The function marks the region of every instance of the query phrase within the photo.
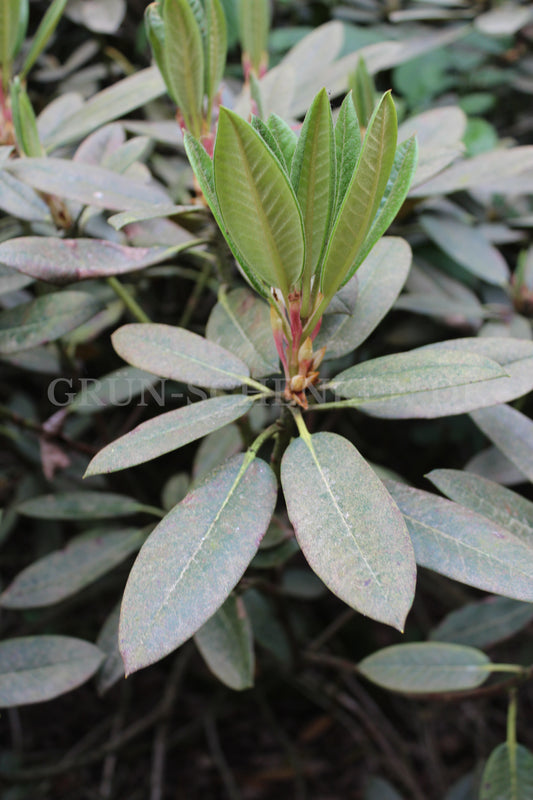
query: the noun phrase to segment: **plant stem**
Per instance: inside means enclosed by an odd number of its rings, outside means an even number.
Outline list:
[[[138,322],[145,323],[149,323],[152,321],[140,306],[126,287],[122,285],[115,275],[107,278],[107,282]]]

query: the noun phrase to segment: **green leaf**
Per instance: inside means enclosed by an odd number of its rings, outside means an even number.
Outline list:
[[[217,611],[239,580],[251,560],[268,525],[276,503],[276,481],[267,463],[240,454],[215,470],[161,521],[145,543],[130,574],[123,599],[120,628],[120,647],[128,674],[161,659],[189,638]]]
[[[236,424],[230,424],[206,436],[200,443],[196,451],[193,463],[192,474],[193,481],[197,483],[209,472],[223,462],[243,450],[243,442],[241,434]]]
[[[279,148],[283,155],[283,164],[290,175],[291,164],[298,141],[298,137],[295,132],[281,117],[274,113],[271,113],[267,121],[267,124],[278,145]]]
[[[132,498],[118,494],[88,491],[76,491],[44,495],[27,500],[17,506],[18,513],[27,516],[39,519],[74,520],[88,520],[126,516],[146,511],[150,508]]]
[[[229,350],[244,361],[250,369],[251,376],[256,378],[271,374],[279,371],[279,357],[276,350],[272,334],[269,306],[247,289],[234,289],[227,294],[223,292],[219,293],[219,300],[210,315],[206,329],[206,335],[208,339]]]
[[[246,609],[252,623],[254,638],[261,646],[271,653],[284,665],[292,665],[292,659],[291,645],[284,628],[278,620],[275,609],[271,601],[255,589],[249,589],[242,595]]]
[[[279,288],[286,296],[299,277],[303,266],[305,247],[301,214],[293,191],[287,176],[274,155],[251,126],[234,113],[221,108],[214,154],[214,174],[216,193],[224,225],[223,234],[227,231],[255,275],[269,285]]]
[[[422,693],[460,691],[477,687],[486,680],[490,672],[487,668],[490,663],[489,658],[482,652],[474,648],[444,643],[406,643],[385,648],[374,653],[358,664],[358,671],[371,681],[389,690],[413,694]]]
[[[202,108],[204,89],[204,55],[202,35],[193,11],[188,0],[164,0],[162,7],[162,16],[165,27],[165,38],[163,56],[165,63],[164,74],[168,77],[172,89],[171,94],[183,116],[187,128],[198,138],[202,132]]]
[[[368,782],[364,796],[364,800],[402,800],[402,797],[390,783],[379,777],[374,777]]]
[[[419,219],[421,226],[427,235],[448,255],[469,272],[489,283],[500,286],[505,286],[509,279],[509,270],[505,260],[501,254],[487,239],[481,232],[460,220],[440,214],[437,218],[428,214],[422,214]]]
[[[124,666],[118,646],[118,631],[120,611],[120,603],[117,603],[113,610],[106,619],[99,633],[96,643],[97,647],[104,653],[105,657],[99,668],[96,678],[96,684],[99,695],[102,695],[118,681],[124,678]]]
[[[63,291],[43,296],[0,313],[0,353],[9,354],[28,349],[53,341],[81,325],[102,310],[101,303],[89,294],[73,291]]]
[[[285,159],[282,151],[275,137],[266,123],[259,116],[252,116],[251,123],[253,127],[261,137],[264,142],[269,148],[275,156],[279,163],[285,170],[288,174],[285,163]]]
[[[160,188],[147,185],[140,181],[94,164],[88,164],[77,161],[48,157],[50,158],[25,158],[10,162],[9,169],[17,178],[42,192],[55,195],[87,205],[120,211],[144,208],[150,203],[158,204],[170,202],[169,198]]]
[[[163,261],[174,255],[180,247],[128,247],[110,241],[80,238],[76,239],[60,239],[53,237],[24,236],[11,239],[0,244],[0,262],[36,279],[60,285],[76,281],[129,273]]]
[[[86,641],[64,636],[51,635],[22,637],[0,642],[0,707],[10,707],[46,701],[68,692],[87,681],[97,670],[104,656],[98,648]]]
[[[292,162],[290,177],[302,215],[305,239],[305,258],[302,281],[309,282],[318,267],[328,233],[335,190],[335,165],[334,132],[329,98],[326,90],[322,89],[317,95],[305,118]]]
[[[501,366],[494,361],[474,353],[441,350],[437,352],[416,349],[409,352],[380,357],[361,363],[342,372],[323,387],[339,396],[351,399],[350,406],[360,406],[369,413],[384,417],[401,418],[417,417],[426,418],[446,415],[448,406],[440,401],[440,390],[447,390],[453,387],[466,387],[476,382],[490,381],[506,374]]]
[[[21,16],[22,4],[22,0],[7,0],[0,4],[0,65],[2,68],[3,85],[5,89],[9,84],[11,63],[15,50],[18,39],[19,24]]]
[[[145,534],[137,529],[110,531],[105,527],[88,532],[69,541],[65,548],[54,552],[37,560],[21,572],[0,596],[0,605],[5,608],[18,609],[42,607],[54,604],[78,592],[118,565],[131,554],[138,550],[145,538]]]
[[[137,426],[127,433],[105,447],[92,459],[85,474],[86,476],[113,472],[146,462],[177,449],[230,423],[247,412],[254,402],[253,398],[236,394],[206,399],[157,416]]]
[[[430,472],[426,477],[444,494],[450,499],[490,519],[504,527],[527,544],[533,547],[533,503],[520,495],[492,481],[469,472],[449,469],[438,469]]]
[[[361,132],[351,93],[349,93],[344,99],[339,112],[335,126],[336,177],[337,185],[334,219],[336,218],[350,185],[361,150]]]
[[[231,235],[225,228],[215,189],[213,163],[202,144],[186,131],[184,138],[185,149],[201,190],[210,208],[215,220],[225,237],[226,241],[237,261],[245,277],[252,287],[263,297],[270,298],[270,291],[257,277],[238,248]]]
[[[242,599],[231,594],[221,607],[214,614],[195,634],[194,640],[208,667],[224,684],[235,690],[243,690],[253,686],[254,660],[252,629]]]
[[[48,43],[56,28],[67,4],[68,0],[52,0],[42,18],[37,30],[33,36],[30,49],[25,57],[23,66],[19,74],[21,79],[24,80],[39,56],[43,51]]]
[[[153,2],[146,7],[144,14],[144,20],[145,28],[155,62],[165,82],[167,90],[173,101],[177,104],[177,100],[173,93],[173,87],[171,77],[167,72],[167,68],[165,56],[165,24],[161,15],[161,3]]]
[[[205,16],[206,20],[205,60],[205,92],[210,106],[219,88],[220,83],[223,77],[226,60],[227,40],[226,20],[223,7],[220,0],[206,0]]]
[[[241,360],[225,349],[188,330],[162,324],[133,323],[123,326],[113,333],[112,340],[116,352],[130,364],[163,377],[216,389],[230,389],[235,388],[246,382],[249,375],[248,367]]]
[[[468,604],[448,614],[440,624],[430,632],[430,638],[435,641],[451,642],[483,648],[493,645],[514,635],[528,625],[533,619],[533,604],[504,597],[490,597],[480,601]]]
[[[109,122],[127,114],[137,108],[140,108],[165,93],[165,85],[156,65],[137,72],[103,90],[84,102],[82,107],[78,109],[65,119],[61,119],[58,124],[43,137],[43,144],[50,150],[80,139]]]
[[[389,92],[383,97],[374,114],[367,130],[359,158],[353,175],[332,230],[322,269],[321,290],[326,297],[330,298],[343,283],[350,278],[354,271],[352,267],[373,221],[385,190],[394,161],[396,147],[397,125],[394,103]]]
[[[370,230],[366,237],[361,250],[355,262],[356,270],[365,260],[382,235],[387,231],[400,209],[408,193],[417,166],[418,152],[417,142],[415,138],[411,138],[398,147],[388,183],[385,190],[382,201]]]
[[[484,517],[457,504],[427,492],[411,488],[392,481],[386,481],[387,488],[403,514],[412,540],[417,563],[453,579],[485,591],[528,602],[533,602],[533,549],[505,529]]]
[[[331,591],[352,607],[364,614],[401,629],[413,598],[416,573],[411,545],[401,514],[374,472],[349,441],[333,433],[320,433],[294,439],[284,454],[281,467],[281,479],[290,519],[300,546],[311,567]]]
[[[364,58],[360,58],[356,68],[351,78],[351,83],[353,90],[353,100],[357,115],[361,125],[365,128],[368,124],[373,112],[375,104],[375,84],[366,67]]]
[[[529,750],[520,744],[502,743],[493,750],[485,766],[481,781],[479,800],[529,800],[533,795],[533,756]]]
[[[256,75],[260,76],[262,69],[266,68],[268,57],[267,47],[270,22],[270,10],[268,0],[255,0],[251,2],[247,0],[238,0],[239,28],[240,38],[243,55],[247,59]]]
[[[412,256],[410,247],[406,241],[398,237],[385,237],[379,241],[360,267],[352,281],[357,281],[357,298],[351,314],[340,315],[326,313],[315,343],[316,351],[326,345],[326,359],[333,359],[352,351],[367,339],[389,310],[398,296],[404,284],[410,269]]]
[[[29,97],[18,76],[12,81],[10,94],[12,115],[18,147],[22,155],[33,157],[40,157],[44,155],[44,150],[40,141],[35,114]]]
[[[533,421],[516,409],[506,405],[500,405],[490,408],[484,408],[471,414],[473,420],[483,432],[529,480],[533,482]]]

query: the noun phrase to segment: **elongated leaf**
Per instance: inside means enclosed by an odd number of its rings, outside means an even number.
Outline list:
[[[268,56],[267,50],[270,21],[270,9],[268,0],[255,0],[255,2],[239,2],[239,31],[243,55],[248,61],[255,74],[259,76],[266,67]]]
[[[421,197],[430,196],[477,188],[495,192],[516,194],[520,189],[518,182],[523,173],[533,168],[533,146],[522,146],[506,150],[499,149],[457,162],[427,182],[416,186],[410,192],[411,197]],[[529,187],[531,182],[527,181]],[[531,192],[530,188],[525,190]]]
[[[0,173],[0,209],[13,216],[18,219],[33,221],[50,221],[51,217],[50,211],[47,205],[33,189],[17,179],[4,169]]]
[[[269,306],[246,289],[236,289],[226,294],[220,294],[218,302],[211,313],[206,328],[207,338],[233,352],[249,366],[252,377],[257,378],[279,371],[279,359],[274,343],[270,321]]]
[[[291,171],[291,180],[302,215],[305,238],[305,260],[303,272],[303,281],[308,281],[317,269],[324,246],[329,228],[335,189],[335,158],[333,125],[329,97],[324,88],[316,97],[305,118],[292,162]]]
[[[87,491],[79,491],[44,495],[24,501],[16,508],[19,514],[39,519],[84,520],[119,517],[134,514],[144,511],[148,508],[132,498],[118,494]]]
[[[485,337],[449,340],[426,346],[410,352],[432,352],[438,359],[443,351],[483,356],[500,364],[505,373],[505,377],[496,377],[490,380],[426,392],[421,392],[407,402],[405,410],[397,399],[386,400],[363,404],[359,407],[370,415],[388,418],[417,417],[426,418],[463,413],[519,397],[533,388],[533,342],[521,340]]]
[[[254,658],[252,630],[242,599],[231,594],[221,607],[197,632],[194,637],[195,642],[209,668],[224,684],[235,690],[242,690],[253,686]]]
[[[488,381],[506,374],[501,366],[488,358],[467,352],[440,351],[436,353],[425,350],[415,350],[410,352],[381,357],[364,362],[348,369],[338,375],[324,387],[341,397],[353,398],[352,405],[357,402],[366,409],[369,403],[379,404],[383,401],[391,414],[397,418],[443,416],[447,408],[439,402],[439,390],[458,386],[462,387],[478,381]],[[394,412],[388,409],[394,405]],[[423,402],[418,398],[423,394]]]
[[[533,756],[529,750],[520,744],[501,743],[491,754],[485,766],[481,781],[479,800],[529,800],[533,795]]]
[[[280,117],[273,112],[269,117],[267,121],[268,126],[277,143],[279,148],[283,155],[283,162],[289,174],[291,169],[292,161],[297,144],[298,138],[294,130]]]
[[[10,707],[46,701],[72,690],[88,680],[97,670],[104,656],[99,649],[88,642],[70,637],[50,635],[22,637],[0,642],[0,707]]]
[[[96,678],[96,683],[98,692],[101,696],[118,681],[124,677],[124,666],[118,646],[118,631],[120,611],[120,603],[118,603],[109,615],[104,623],[97,638],[96,644],[99,649],[104,653],[105,657],[99,668]]]
[[[459,505],[426,492],[408,487],[398,483],[386,481],[386,485],[404,516],[413,544],[417,563],[451,578],[486,591],[529,602],[533,602],[533,549],[503,528],[482,516]]]
[[[162,324],[150,324],[134,323],[119,328],[112,336],[113,345],[118,354],[132,365],[164,377],[211,388],[226,389],[235,388],[245,382],[249,375],[248,367],[238,358],[223,348],[190,331]]]
[[[271,653],[283,664],[292,665],[292,657],[291,646],[284,628],[278,620],[271,600],[255,589],[249,589],[242,595],[246,609],[252,623],[254,638],[261,646]]]
[[[60,239],[53,237],[40,237],[28,236],[14,238],[0,244],[0,262],[34,278],[60,285],[76,281],[132,272],[167,259],[176,252],[176,248],[158,247],[127,247],[109,241],[89,239]]]
[[[465,470],[506,486],[510,486],[525,482],[526,478],[510,460],[494,445],[483,450],[470,459],[465,466]]]
[[[223,232],[227,230],[253,272],[269,285],[280,288],[285,293],[296,283],[303,266],[305,246],[301,214],[293,191],[285,172],[269,149],[252,127],[233,112],[221,108],[214,154],[214,174],[216,193],[224,225]]]
[[[472,413],[473,420],[483,432],[529,480],[533,482],[533,421],[516,409],[505,405],[499,405],[492,408],[485,408]]]
[[[162,9],[162,15],[165,26],[165,46],[163,54],[166,64],[165,73],[171,83],[171,94],[182,114],[188,129],[196,136],[200,136],[201,131],[202,106],[204,87],[204,52],[201,32],[188,0],[165,0]]]
[[[86,205],[120,211],[147,207],[148,203],[161,204],[170,204],[170,199],[162,190],[96,165],[56,158],[25,158],[10,162],[9,169],[18,179],[43,192],[79,202]]]
[[[230,395],[203,400],[160,415],[141,424],[123,436],[108,445],[93,458],[86,471],[86,476],[112,472],[149,461],[159,456],[177,449],[235,420],[247,412],[254,402],[252,398],[240,395]]]
[[[393,646],[377,651],[359,663],[358,669],[366,678],[379,685],[390,690],[415,694],[420,693],[458,691],[477,687],[485,681],[489,674],[490,659],[482,652],[474,648],[444,643],[408,643]]]
[[[374,114],[367,130],[360,155],[353,175],[332,230],[322,269],[321,288],[326,297],[332,297],[336,290],[353,274],[352,267],[364,241],[380,204],[394,161],[396,146],[397,127],[395,106],[389,93],[384,95]]]
[[[356,270],[367,257],[382,235],[387,231],[400,209],[406,197],[416,169],[418,156],[417,140],[412,138],[399,146],[397,151],[389,180],[384,193],[383,198],[374,221],[366,237],[361,250],[355,262]]]
[[[219,227],[224,233],[227,243],[236,259],[245,277],[252,287],[262,296],[270,299],[270,291],[255,274],[238,248],[230,233],[225,228],[215,189],[213,163],[202,144],[186,131],[184,138],[185,149],[201,190]]]
[[[53,0],[49,5],[41,21],[37,30],[33,36],[30,49],[24,60],[24,64],[20,73],[21,80],[24,80],[27,75],[39,56],[45,48],[57,25],[63,13],[68,0]]]
[[[10,75],[10,67],[12,59],[18,39],[18,32],[21,13],[22,0],[8,0],[0,5],[0,64],[6,72],[7,77],[3,76],[3,81],[4,87],[8,86]]]
[[[218,90],[221,81],[223,77],[226,60],[227,40],[226,20],[223,7],[220,0],[206,0],[206,27],[205,66],[205,92],[208,98],[208,102],[211,103]]]
[[[505,285],[509,279],[509,270],[503,257],[500,253],[486,238],[481,232],[459,220],[441,215],[434,217],[427,214],[420,217],[420,224],[429,237],[448,255],[471,273],[489,283],[501,286]]]
[[[510,637],[521,630],[533,620],[533,604],[504,597],[490,597],[481,601],[470,603],[448,614],[440,624],[431,631],[430,638],[436,641],[444,641],[484,648]]]
[[[137,108],[142,107],[165,93],[165,84],[156,66],[152,66],[137,72],[129,76],[96,94],[66,118],[62,120],[43,137],[43,144],[50,150],[80,139],[109,122],[127,114]]]
[[[403,798],[389,782],[379,777],[374,777],[368,782],[364,796],[364,800],[403,800]]]
[[[398,296],[408,275],[411,263],[411,249],[406,241],[398,237],[386,237],[379,241],[360,267],[355,278],[357,282],[357,298],[352,313],[348,315],[326,314],[316,340],[316,349],[326,345],[326,359],[342,356],[359,346],[370,334],[384,317]]]
[[[336,177],[337,185],[334,219],[336,217],[351,181],[361,150],[361,132],[351,93],[351,91],[344,99],[339,112],[335,126]]]
[[[139,405],[146,405],[145,397],[146,393],[153,394],[152,386],[159,380],[153,374],[131,367],[123,367],[108,374],[99,379],[84,379],[83,388],[75,397],[70,406],[70,410],[80,413],[94,413],[98,411],[102,411],[114,406],[123,406],[129,403],[134,398],[140,396]]]
[[[72,291],[64,291],[43,296],[0,313],[0,353],[9,354],[28,349],[53,341],[76,328],[97,314],[102,308],[100,302],[88,294]]]
[[[225,461],[243,450],[243,441],[239,429],[236,425],[232,424],[224,427],[206,436],[199,445],[193,461],[192,478],[196,484],[209,472]]]
[[[430,472],[426,477],[444,494],[450,499],[492,520],[508,530],[527,544],[533,547],[533,503],[520,495],[492,481],[464,471],[445,469],[438,469]]]
[[[400,514],[381,482],[352,444],[342,437],[331,433],[319,433],[294,440],[284,454],[281,470],[281,478],[289,516],[301,548],[311,567],[331,591],[352,607],[364,614],[401,629],[413,598],[415,579],[415,566],[410,541]]]
[[[133,528],[116,531],[112,531],[102,528],[84,534],[71,540],[64,549],[52,553],[34,562],[17,576],[0,597],[0,605],[6,608],[18,609],[48,606],[69,597],[92,583],[104,574],[112,569],[140,547],[145,537],[144,532]]]
[[[120,628],[120,647],[128,674],[164,657],[195,633],[220,607],[240,578],[256,551],[270,520],[276,502],[276,483],[271,469],[262,461],[238,455],[214,471],[161,521],[145,543],[130,574],[123,599]]]

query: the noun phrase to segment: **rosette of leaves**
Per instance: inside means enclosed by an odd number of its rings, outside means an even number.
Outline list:
[[[265,122],[255,117],[250,124],[228,109],[221,108],[212,162],[199,142],[190,135],[186,136],[186,150],[201,188],[229,246],[247,280],[271,305],[273,334],[287,382],[286,397],[306,408],[305,390],[318,380],[318,368],[325,351],[313,352],[312,342],[319,330],[323,314],[339,289],[351,278],[389,226],[404,201],[416,166],[417,148],[414,136],[397,148],[397,117],[391,94],[385,93],[375,108],[363,140],[351,94],[345,98],[334,126],[327,92],[323,89],[316,97],[305,118],[299,138],[276,114]]]
[[[340,316],[355,321],[355,329],[330,329],[325,346],[338,354],[349,352],[366,338],[393,303],[410,266],[408,243],[392,236],[378,241],[404,198],[414,165],[416,145],[412,139],[396,149],[396,117],[389,93],[383,96],[371,118],[363,142],[351,98],[345,99],[334,127],[326,92],[320,92],[309,111],[298,139],[279,117],[249,124],[228,111],[222,111],[213,160],[191,134],[186,147],[203,190],[243,273],[256,291],[222,289],[207,325],[207,337],[168,325],[147,322],[122,326],[112,337],[116,352],[133,366],[192,387],[191,394],[203,399],[151,418],[106,447],[92,460],[87,474],[109,473],[153,459],[228,426],[267,400],[274,422],[262,429],[249,420],[245,453],[231,456],[201,477],[150,533],[130,573],[122,604],[119,639],[127,673],[153,663],[194,635],[213,663],[222,648],[226,665],[216,671],[224,681],[229,659],[241,676],[230,684],[242,688],[252,681],[251,637],[244,607],[234,600],[242,576],[255,558],[276,506],[280,483],[297,544],[314,572],[334,594],[364,615],[401,629],[415,593],[416,561],[474,586],[528,601],[533,601],[533,558],[524,581],[503,581],[478,565],[495,559],[508,576],[520,560],[522,573],[526,548],[503,548],[491,536],[482,536],[472,520],[455,532],[438,515],[456,517],[435,496],[427,500],[386,487],[351,442],[333,432],[310,433],[299,407],[307,404],[297,379],[307,380],[315,369],[312,339],[325,308],[342,305],[343,286],[358,271],[360,290],[349,314]],[[382,418],[426,418],[462,413],[517,397],[533,388],[533,343],[506,339],[461,339],[375,359],[350,367],[324,384],[314,410],[355,408]],[[285,368],[288,389],[283,396],[258,379],[278,372],[280,360]],[[269,322],[269,305],[273,320],[275,349]]]
[[[209,135],[213,105],[225,68],[227,44],[226,19],[220,0],[161,0],[148,6],[145,13],[145,23],[154,58],[164,80],[169,94],[176,105],[184,127],[197,137]]]

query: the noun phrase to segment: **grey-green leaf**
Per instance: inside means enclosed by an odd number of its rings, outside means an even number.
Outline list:
[[[444,416],[447,412],[439,398],[439,390],[467,386],[478,381],[489,381],[506,374],[500,365],[490,359],[467,352],[440,351],[435,353],[427,350],[414,350],[409,352],[376,358],[345,370],[324,386],[342,397],[351,398],[351,405],[357,405],[379,416],[399,418]]]
[[[17,508],[18,513],[38,519],[75,520],[84,520],[99,519],[126,516],[145,511],[147,507],[135,499],[120,494],[89,491],[76,491],[44,495],[24,501]]]
[[[326,345],[326,359],[342,356],[358,347],[372,332],[390,309],[400,292],[409,272],[412,256],[410,247],[406,241],[398,237],[385,237],[379,241],[357,271],[357,295],[355,306],[350,315],[325,314],[322,325],[316,340],[315,350]]]
[[[389,690],[413,694],[422,693],[458,691],[475,688],[484,682],[490,673],[487,667],[491,662],[483,652],[474,648],[444,643],[406,643],[385,648],[374,653],[359,663],[358,669],[367,679]]]
[[[188,0],[166,0],[161,9],[165,27],[165,46],[163,54],[165,61],[165,75],[171,83],[171,94],[183,116],[187,128],[196,136],[200,136],[202,131],[202,105],[204,90],[204,52],[201,32],[190,4]]]
[[[296,438],[288,447],[282,461],[281,478],[289,516],[301,548],[311,567],[331,591],[352,607],[364,614],[401,629],[413,598],[416,572],[410,540],[400,513],[379,479],[350,442],[342,437],[331,433],[319,433],[312,436]]]
[[[143,532],[137,529],[130,529],[111,531],[102,528],[86,533],[71,540],[64,549],[56,551],[34,562],[17,576],[0,597],[0,605],[6,608],[18,609],[42,607],[56,603],[74,594],[92,583],[141,547],[144,537]]]
[[[504,527],[527,544],[533,547],[533,502],[493,481],[465,471],[446,469],[438,469],[430,472],[426,477],[444,494],[450,499],[492,520],[497,524]]]
[[[343,201],[352,178],[361,150],[361,132],[351,93],[346,94],[340,109],[335,126],[336,179],[336,194],[334,220]]]
[[[533,482],[533,421],[516,409],[506,405],[500,405],[490,408],[484,408],[471,414],[473,420],[483,432],[529,480]]]
[[[230,389],[238,387],[249,377],[249,370],[245,363],[224,348],[190,331],[164,324],[153,324],[133,323],[119,328],[112,336],[113,345],[118,354],[132,365],[164,377],[211,388],[222,389]]]
[[[252,398],[238,394],[210,398],[167,412],[140,424],[124,435],[102,449],[91,461],[86,472],[86,476],[112,472],[143,463],[175,450],[232,422],[247,412],[254,402]]]
[[[103,658],[102,652],[92,644],[82,640],[64,636],[49,635],[21,637],[0,642],[0,707],[10,707],[46,701],[72,690],[88,680],[97,670]]]
[[[253,685],[254,659],[252,630],[242,599],[232,594],[206,623],[195,633],[194,640],[201,654],[211,671],[226,685],[235,690],[243,690]]]
[[[276,483],[273,473],[265,462],[240,454],[215,470],[161,521],[145,543],[130,574],[123,599],[120,628],[120,647],[128,674],[161,659],[193,635],[222,605],[250,562],[269,523],[276,501]]]
[[[533,795],[533,756],[529,750],[520,744],[501,743],[491,754],[485,766],[481,781],[479,800],[529,800]]]
[[[160,262],[168,258],[175,253],[176,248],[159,247],[128,247],[110,241],[80,238],[76,239],[60,239],[53,237],[24,236],[11,239],[0,244],[0,262],[36,279],[60,285],[76,281],[129,273]]]
[[[279,357],[276,350],[272,334],[269,306],[248,289],[242,288],[227,293],[220,293],[218,302],[210,314],[206,329],[207,338],[231,351],[248,365],[252,377],[256,378],[271,374],[279,371]]]
[[[386,485],[404,516],[413,544],[417,563],[451,578],[483,590],[519,600],[533,602],[533,549],[505,529],[484,517],[457,504],[424,491],[408,487],[392,481],[387,481]]]
[[[101,303],[89,294],[73,291],[65,291],[41,296],[36,299],[0,313],[0,353],[9,354],[28,349],[53,341],[83,324],[103,309]]]
[[[490,597],[479,601],[467,604],[447,615],[439,625],[431,631],[430,636],[431,640],[450,642],[484,648],[506,639],[512,636],[521,630],[533,620],[533,603],[527,603],[504,597]]]

